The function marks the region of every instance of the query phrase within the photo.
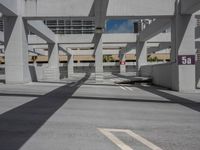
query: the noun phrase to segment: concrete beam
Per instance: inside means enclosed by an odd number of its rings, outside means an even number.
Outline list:
[[[125,17],[123,16],[130,17],[135,17],[137,18],[138,16],[143,17],[150,17],[161,16],[159,17],[166,16],[173,16],[174,14],[175,6],[174,8],[175,0],[109,0],[109,2],[107,14],[108,17]]]
[[[181,13],[184,14],[192,14],[199,10],[200,10],[200,1],[198,0],[181,0]]]
[[[200,38],[200,26],[197,26],[195,29],[195,39],[196,39]]]
[[[171,33],[161,33],[148,40],[148,43],[158,43],[167,42],[171,42]]]
[[[122,48],[121,53],[126,54],[131,52],[132,51],[134,50],[132,49],[136,49],[137,44],[135,43],[128,43],[127,46]]]
[[[1,30],[0,33],[0,43],[4,43],[4,34]]]
[[[136,38],[137,34],[131,33],[120,33],[118,34],[103,34],[102,39],[104,44],[105,43],[136,43]]]
[[[59,43],[62,44],[85,44],[94,43],[94,34],[73,34],[71,35],[56,35]],[[102,39],[104,44],[110,44],[129,43],[135,43],[136,41],[136,34],[132,33],[123,33],[117,34],[118,33],[114,34],[102,34]]]
[[[16,0],[0,0],[0,11],[3,15],[8,16],[17,16],[17,11],[18,1]]]
[[[29,55],[31,52],[31,55],[41,56],[45,56],[44,51],[43,53],[39,52],[37,52],[39,51],[35,49],[34,46],[30,45],[29,44],[28,49]]]
[[[39,18],[52,17],[56,18],[57,17],[81,17],[87,17],[91,15],[91,10],[94,4],[94,0],[52,0],[26,0],[24,6],[25,4],[25,10],[24,17],[30,17]],[[15,0],[9,0],[12,1],[17,1]]]
[[[142,31],[139,34],[139,40],[143,42],[148,40],[160,33],[166,29],[170,27],[171,21],[171,19],[157,19],[153,22]]]
[[[29,45],[30,48],[37,49],[48,49],[48,45],[46,44],[42,45]]]
[[[30,21],[29,19],[28,23],[30,31],[37,35],[38,36],[46,41],[48,42],[46,43],[55,43],[56,39],[55,34],[42,22],[44,21],[36,21],[38,20],[34,21]]]
[[[68,45],[63,44],[59,44],[59,50],[63,51],[65,53],[69,56],[75,55],[74,54],[74,53],[72,49],[68,47],[66,46]]]
[[[67,47],[71,49],[87,49],[88,48],[89,49],[94,47],[94,44],[90,43],[92,44],[86,44],[88,43],[84,44],[85,43],[80,44],[76,43],[78,44],[64,44],[64,47]],[[63,45],[62,43],[61,45]]]
[[[28,41],[29,45],[43,45],[47,44],[47,42],[41,38],[36,35],[28,35]]]
[[[147,53],[153,53],[164,50],[165,49],[167,49],[171,47],[171,42],[168,42],[164,43],[160,43],[158,47],[148,47],[147,49]]]

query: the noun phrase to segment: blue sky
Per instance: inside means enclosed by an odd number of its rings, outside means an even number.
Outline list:
[[[111,33],[128,33],[133,32],[133,25],[134,27],[133,22],[135,21],[131,20],[108,20],[106,26],[106,32]]]

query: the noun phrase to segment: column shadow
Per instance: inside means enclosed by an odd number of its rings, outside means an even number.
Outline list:
[[[174,103],[176,103],[182,105],[195,111],[200,112],[200,103],[193,101],[192,100],[181,97],[174,95],[171,94],[166,92],[161,91],[161,87],[160,89],[158,88],[152,88],[152,86],[148,87],[140,86],[141,85],[137,86],[137,88],[141,88],[140,89],[151,93],[162,97],[167,99]],[[127,77],[122,75],[117,74],[113,74],[116,76],[127,79]]]
[[[56,89],[50,92],[45,95],[35,99],[25,104],[11,110],[0,115],[0,149],[5,150],[17,150],[28,141],[35,132],[42,126],[43,126],[46,121],[62,106],[63,106],[74,93],[90,76],[90,74],[87,74],[84,78],[80,80],[74,85],[74,83],[73,82],[73,86],[69,84]]]
[[[192,100],[184,98],[179,96],[173,95],[169,93],[161,91],[159,90],[161,89],[149,87],[140,86],[136,86],[139,88],[143,90],[151,93],[162,97],[167,99],[174,103],[176,103],[182,105],[195,111],[200,112],[200,103],[198,102],[196,102]]]

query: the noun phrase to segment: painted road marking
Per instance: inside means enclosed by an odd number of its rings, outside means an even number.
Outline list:
[[[120,88],[124,90],[128,90],[122,86],[119,85]]]
[[[99,131],[103,134],[109,139],[122,150],[133,150],[133,148],[131,148],[131,147],[127,145],[119,139],[114,135],[110,132],[122,132],[127,134],[133,138],[140,142],[152,150],[164,150],[162,149],[151,142],[147,140],[139,135],[130,130],[118,129],[112,129],[98,128]]]
[[[123,86],[119,84],[115,84],[118,85],[121,89],[126,90],[133,91],[133,89],[132,88]]]
[[[134,150],[132,148],[124,143],[118,138],[115,136],[109,131],[107,130],[109,129],[103,129],[99,128],[98,130],[103,134],[109,139],[122,150]]]
[[[124,87],[131,91],[133,91],[133,89],[129,87]]]

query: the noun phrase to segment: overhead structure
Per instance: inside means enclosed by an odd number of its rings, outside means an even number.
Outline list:
[[[196,50],[199,46],[200,28],[196,26],[196,18],[198,18],[198,10],[200,10],[200,0],[83,0],[0,0],[0,12],[3,16],[4,24],[4,32],[0,32],[0,44],[4,43],[5,53],[5,63],[6,83],[25,83],[31,81],[31,74],[29,69],[28,56],[29,45],[45,45],[46,52],[48,53],[48,65],[44,68],[43,73],[46,78],[50,80],[60,80],[59,50],[68,55],[68,77],[74,73],[74,56],[78,54],[81,55],[91,54],[95,59],[95,71],[97,80],[101,79],[104,71],[103,64],[103,55],[115,54],[119,54],[121,72],[125,72],[126,54],[131,52],[134,48],[136,51],[138,75],[142,75],[143,68],[148,67],[152,69],[150,76],[152,77],[155,84],[168,87],[175,90],[184,91],[195,89],[195,75],[191,72],[195,72],[195,66],[193,58],[196,54]],[[126,19],[149,20],[149,24],[145,25],[138,34],[132,33],[117,34],[105,33],[105,22],[110,19]],[[65,22],[67,19],[93,21],[92,32],[88,34],[79,34],[66,34],[66,30],[67,26]],[[169,64],[155,65],[148,65],[147,56],[149,52],[153,53],[166,48],[171,49],[171,61]],[[62,35],[54,31],[58,28],[51,29],[45,24],[45,20],[55,20],[61,24],[63,24]],[[126,45],[120,47],[114,52],[102,50],[106,44]],[[87,52],[79,51],[74,52],[73,48],[86,47],[90,46]],[[191,64],[180,64],[183,58],[191,59]],[[171,73],[167,76],[163,74],[166,70]],[[153,44],[158,44],[158,46],[153,46]],[[72,30],[76,30],[75,26]],[[12,75],[15,71],[15,76]],[[72,33],[77,33],[73,31]]]
[[[181,8],[181,14],[192,14],[199,10],[200,10],[200,1],[198,0],[188,0],[190,1],[186,0],[181,0],[181,4],[180,2]]]

